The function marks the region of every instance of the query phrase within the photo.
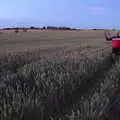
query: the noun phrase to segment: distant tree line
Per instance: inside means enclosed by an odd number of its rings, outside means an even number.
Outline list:
[[[19,32],[17,31],[22,30],[25,32],[27,32],[27,30],[71,30],[69,31],[74,30],[88,30],[86,29],[78,29],[67,27],[62,27],[50,26],[46,26],[39,28],[41,27],[36,27],[32,26],[27,28],[23,27],[9,28],[5,28],[2,30],[15,30],[15,32]],[[91,30],[96,30],[94,31],[99,30],[106,30],[104,29],[98,29],[94,28],[92,29],[88,29]],[[114,28],[113,30],[115,30]]]
[[[66,27],[59,27],[49,26],[47,27],[46,28],[46,29],[51,30],[77,30],[72,28]],[[45,27],[44,26],[44,28],[45,28]]]
[[[50,26],[45,27],[45,26],[41,28],[33,27],[33,26],[29,28],[31,29],[35,29],[48,30],[78,30],[76,29],[75,29],[67,27],[62,27]]]
[[[32,26],[28,28],[21,27],[20,29],[20,27],[12,28],[4,28],[4,30],[16,30],[16,31],[20,30],[24,30],[24,31],[28,29],[35,30],[76,30],[78,29],[74,29],[69,27],[61,27],[49,26],[45,27],[45,26],[41,28],[40,27],[36,27]]]

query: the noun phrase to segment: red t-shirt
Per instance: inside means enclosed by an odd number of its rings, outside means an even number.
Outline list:
[[[120,36],[115,36],[108,38],[107,36],[106,38],[107,40],[112,41],[112,47],[115,48],[120,48]]]
[[[115,48],[120,48],[120,38],[118,37],[113,37],[112,40],[112,47]]]

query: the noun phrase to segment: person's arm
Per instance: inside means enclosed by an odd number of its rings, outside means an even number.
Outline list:
[[[111,35],[109,34],[111,33],[107,33],[105,30],[104,35],[107,41],[111,41],[112,39]]]

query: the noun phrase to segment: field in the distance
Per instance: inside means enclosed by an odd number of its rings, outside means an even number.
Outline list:
[[[118,94],[119,92],[120,66],[120,61],[112,62],[110,57],[111,49],[111,43],[105,41],[104,35],[104,31],[95,31],[91,30],[81,31],[50,31],[30,30],[26,32],[21,31],[17,33],[13,31],[5,31],[2,33],[0,33],[0,119],[3,120],[29,120],[41,120],[49,120],[47,119],[56,120],[73,120],[100,119],[104,119],[111,116],[113,112],[111,114],[110,107],[118,100],[114,99]]]
[[[15,33],[15,32],[11,30],[7,30],[0,34],[0,53],[4,53],[13,51],[14,52],[19,52],[23,51],[27,49],[34,49],[39,48],[42,50],[46,50],[49,52],[58,50],[58,48],[64,48],[68,47],[73,48],[79,47],[79,45],[84,44],[97,45],[102,44],[105,42],[104,33],[103,31],[95,31],[91,30],[85,31],[54,31],[50,30],[48,31],[32,30],[34,31],[30,30],[29,31],[24,33],[25,32],[20,31],[19,33]]]

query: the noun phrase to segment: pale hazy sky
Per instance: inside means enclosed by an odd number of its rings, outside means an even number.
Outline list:
[[[48,25],[61,26],[66,26],[78,28],[120,28],[120,9],[119,5],[120,1],[118,0],[1,0],[0,7],[0,25],[1,27],[28,26],[44,26]]]

